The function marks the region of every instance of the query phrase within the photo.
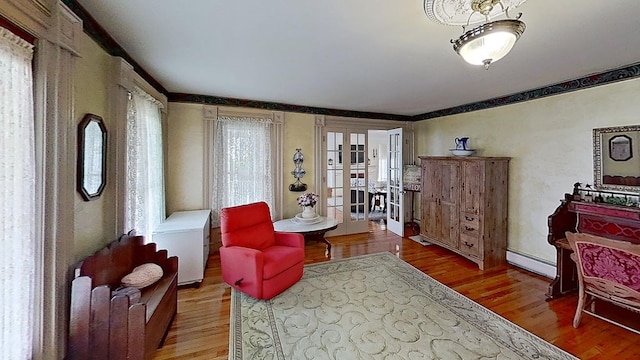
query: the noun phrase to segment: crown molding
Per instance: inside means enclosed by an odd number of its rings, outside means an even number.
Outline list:
[[[0,16],[4,17],[9,23],[25,33],[26,34],[17,34],[31,43],[34,43],[35,38],[43,37],[52,25],[55,8],[56,4],[51,0],[0,0]]]
[[[272,110],[313,114],[358,118],[381,119],[387,120],[406,121],[411,120],[411,116],[380,113],[333,109],[271,102],[221,97],[202,95],[179,93],[168,93],[169,102],[181,102],[198,103],[214,105],[245,107]]]

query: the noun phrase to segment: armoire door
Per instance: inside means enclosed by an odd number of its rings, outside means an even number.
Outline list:
[[[430,240],[437,240],[439,231],[438,219],[439,195],[439,182],[440,180],[439,171],[437,171],[437,162],[429,160],[422,160],[421,189],[421,233]]]
[[[456,161],[432,160],[423,160],[422,187],[422,217],[421,221],[422,233],[429,239],[453,248],[457,248],[458,238],[458,215],[459,217],[458,202],[459,167]]]
[[[439,183],[440,187],[439,216],[439,240],[452,248],[457,248],[458,244],[459,230],[459,184],[460,180],[459,175],[459,164],[454,161],[441,161],[438,166],[440,179]]]
[[[480,212],[480,207],[481,201],[480,197],[483,193],[482,188],[482,184],[484,184],[484,162],[478,161],[461,161],[461,176],[463,187],[461,194],[460,211],[468,215],[478,215]]]

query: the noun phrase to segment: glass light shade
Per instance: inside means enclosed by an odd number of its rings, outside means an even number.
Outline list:
[[[494,62],[502,58],[511,50],[517,39],[514,34],[505,32],[495,32],[472,40],[461,47],[458,52],[463,59],[469,63],[475,65],[482,65],[487,61]]]
[[[459,39],[454,42],[454,50],[467,62],[474,65],[483,65],[488,68],[489,64],[499,60],[509,53],[525,29],[525,25],[522,21],[509,19],[507,20],[501,20],[484,24],[466,32]]]

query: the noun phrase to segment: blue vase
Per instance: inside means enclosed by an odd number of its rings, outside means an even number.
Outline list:
[[[456,145],[455,149],[458,150],[468,150],[467,145],[467,144],[469,137],[463,137],[459,138],[455,138],[455,145]]]

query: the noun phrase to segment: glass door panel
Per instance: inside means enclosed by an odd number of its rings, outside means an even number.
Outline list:
[[[327,217],[336,219],[340,225],[344,220],[344,177],[342,156],[343,136],[343,132],[327,132],[326,136],[327,142],[327,172],[326,176],[327,186],[326,202],[327,213]]]
[[[404,227],[404,215],[403,206],[404,198],[403,181],[402,144],[402,129],[388,130],[388,169],[387,167],[388,181],[387,190],[388,194],[387,215],[387,229],[403,237]]]
[[[365,162],[366,157],[365,154],[364,134],[358,134],[352,133],[350,136],[350,192],[351,193],[350,200],[350,215],[352,221],[364,220],[366,207],[365,200],[366,185]]]
[[[367,185],[367,138],[366,133],[352,133],[345,129],[326,129],[326,149],[324,149],[326,156],[326,216],[338,220],[338,226],[336,230],[332,231],[330,235],[337,235],[368,232],[367,215],[368,200]]]
[[[351,132],[349,135],[350,144],[349,145],[349,177],[348,185],[350,194],[349,203],[350,215],[348,229],[348,233],[356,233],[368,231],[368,216],[367,207],[368,209],[367,164],[368,160],[367,153],[367,133],[361,133]]]

